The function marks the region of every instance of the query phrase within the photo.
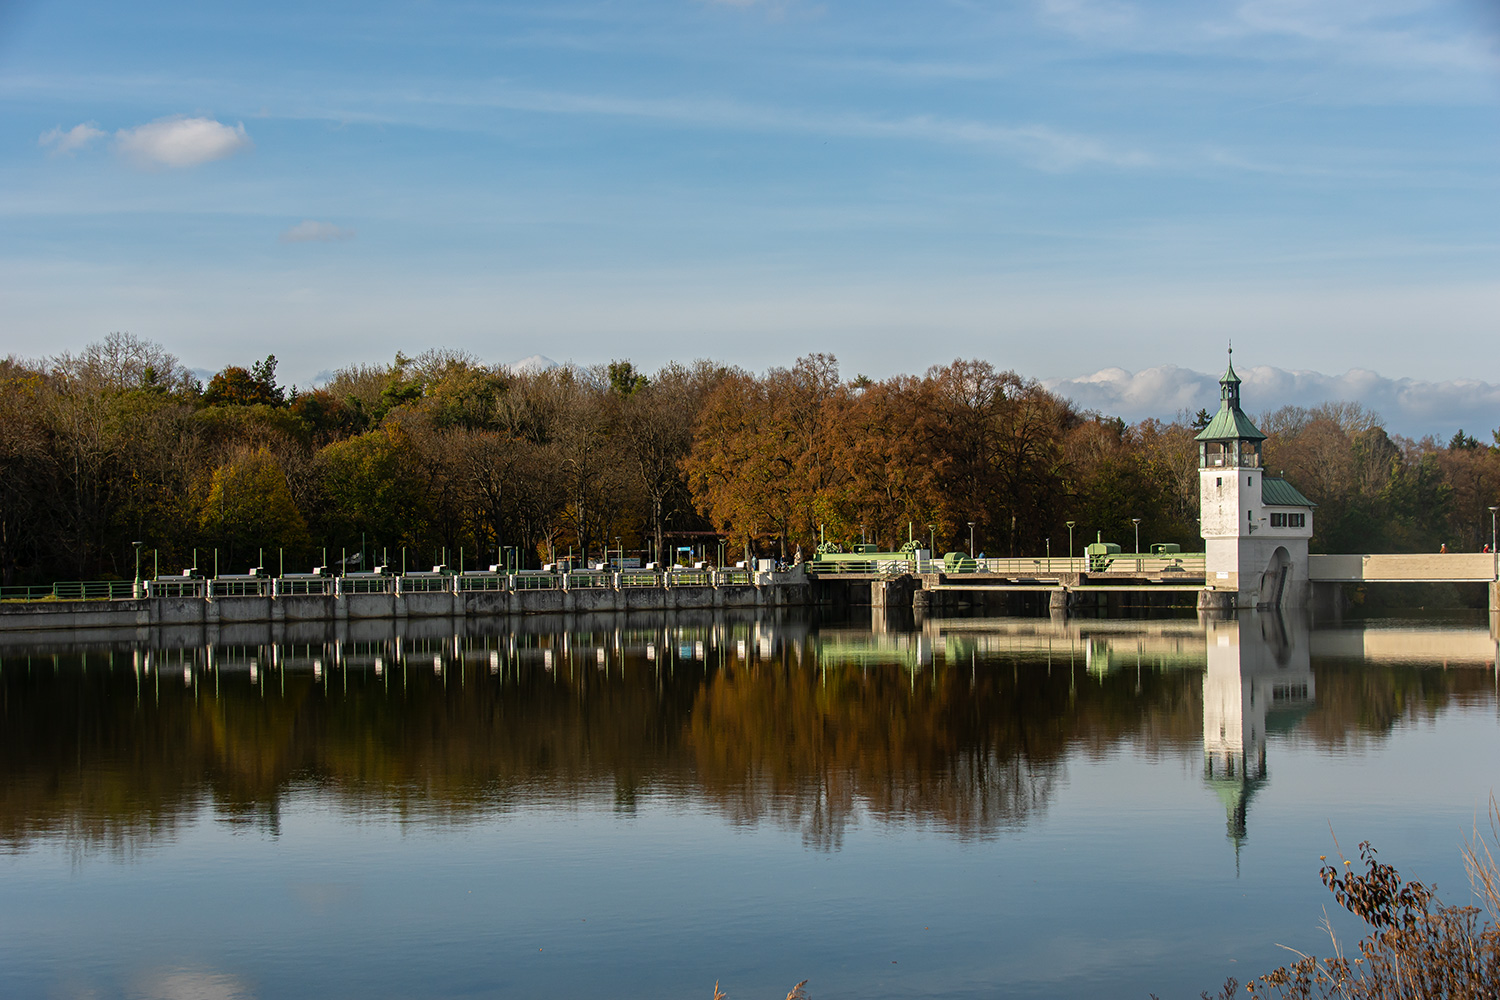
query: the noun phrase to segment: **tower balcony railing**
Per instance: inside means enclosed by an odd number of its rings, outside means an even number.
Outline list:
[[[1261,464],[1261,456],[1257,453],[1241,454],[1236,462],[1235,456],[1231,453],[1220,453],[1216,454],[1207,454],[1203,459],[1203,468],[1259,468]]]

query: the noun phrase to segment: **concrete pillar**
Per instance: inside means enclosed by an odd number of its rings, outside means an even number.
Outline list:
[[[1197,606],[1200,611],[1231,611],[1236,609],[1236,592],[1231,590],[1206,589],[1199,592]]]
[[[1061,612],[1065,614],[1069,605],[1069,593],[1066,588],[1059,588],[1050,591],[1048,604],[1049,614],[1056,612]]]

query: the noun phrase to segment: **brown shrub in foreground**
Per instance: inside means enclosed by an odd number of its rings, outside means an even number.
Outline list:
[[[1245,992],[1259,1000],[1487,1000],[1500,996],[1500,873],[1489,843],[1477,835],[1463,850],[1472,888],[1484,907],[1445,905],[1428,885],[1403,879],[1393,866],[1379,862],[1369,842],[1359,844],[1362,872],[1342,856],[1340,865],[1325,863],[1319,875],[1340,905],[1366,922],[1371,932],[1357,944],[1357,957],[1348,956],[1325,917],[1324,923],[1334,947],[1328,959],[1299,954],[1298,960],[1257,978],[1245,985]],[[1500,805],[1491,799],[1491,840],[1500,840]],[[1231,978],[1217,996],[1226,1000],[1238,991],[1238,983]]]

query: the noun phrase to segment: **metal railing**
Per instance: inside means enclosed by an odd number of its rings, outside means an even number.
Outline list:
[[[1014,577],[1031,577],[1078,573],[1086,571],[1087,560],[1083,558],[1051,557],[1044,556],[1031,558],[988,558],[975,560],[977,572]]]
[[[880,563],[875,560],[815,560],[807,564],[809,572],[820,574],[868,574],[880,572]],[[898,565],[909,566],[907,562],[895,561]]]
[[[625,571],[619,574],[619,585],[620,589],[635,588],[658,588],[663,586],[663,579],[661,574],[654,571]]]
[[[454,587],[452,575],[445,573],[409,573],[391,579],[397,581],[394,592],[403,594],[414,593],[433,593],[452,592]]]
[[[569,590],[582,589],[609,589],[613,587],[613,575],[607,572],[597,571],[571,571],[565,575],[565,588]]]
[[[501,592],[510,590],[508,577],[501,573],[470,571],[461,574],[455,578],[456,589],[460,592]]]
[[[547,590],[562,589],[562,574],[537,571],[519,571],[512,576],[511,582],[513,591],[534,590]]]
[[[374,573],[352,573],[336,578],[336,593],[341,596],[347,594],[395,594],[400,590],[399,577]]]
[[[272,595],[273,581],[270,577],[247,576],[221,576],[209,580],[209,596],[214,598],[229,597],[263,596],[268,597]]]
[[[108,600],[134,597],[135,581],[79,581],[57,582],[49,585],[0,587],[0,600],[7,601],[82,600]]]
[[[309,574],[295,574],[281,577],[273,580],[273,596],[328,596],[336,593],[336,578]]]
[[[552,572],[525,570],[510,574],[475,571],[460,573],[349,573],[338,577],[303,572],[276,577],[257,574],[227,574],[216,577],[166,576],[140,581],[64,581],[46,585],[0,587],[0,601],[117,600],[135,597],[215,599],[245,597],[343,596],[347,595],[488,592],[516,592],[532,590],[745,586],[755,584],[755,572],[745,568],[717,569],[676,567],[661,571],[649,570]],[[895,560],[877,563],[834,563],[815,572],[874,572],[898,574],[917,568],[909,561]],[[941,571],[941,562],[923,564],[932,572]]]
[[[204,598],[207,594],[208,581],[200,577],[163,577],[145,582],[146,596],[156,598]]]
[[[1113,554],[1103,557],[1104,569],[1094,571],[1113,572],[1128,572],[1152,574],[1178,572],[1200,574],[1204,571],[1205,555],[1201,553],[1186,553],[1163,556],[1138,555],[1133,554]]]

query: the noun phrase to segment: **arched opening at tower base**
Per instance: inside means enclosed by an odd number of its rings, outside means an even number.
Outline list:
[[[1262,575],[1257,602],[1258,607],[1282,607],[1291,568],[1291,560],[1287,549],[1283,546],[1278,546],[1272,555]]]

